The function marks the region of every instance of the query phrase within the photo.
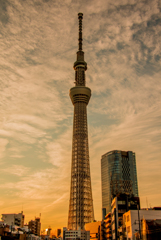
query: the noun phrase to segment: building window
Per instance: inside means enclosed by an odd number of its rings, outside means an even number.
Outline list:
[[[130,230],[130,226],[127,227],[127,231],[129,234]]]
[[[127,217],[127,223],[129,220],[129,214]]]
[[[118,205],[124,205],[125,203],[125,201],[118,201]]]

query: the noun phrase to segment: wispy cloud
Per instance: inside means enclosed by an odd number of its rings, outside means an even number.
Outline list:
[[[5,171],[4,172],[12,174],[18,176],[23,176],[27,174],[29,170],[29,168],[19,165],[11,165],[13,166],[9,166],[9,167],[5,169],[1,169],[1,171]],[[19,156],[16,155],[15,157],[22,157],[18,155]]]
[[[6,147],[8,143],[8,140],[3,138],[0,138],[0,144],[1,148],[0,155],[0,159],[2,159],[5,155]]]
[[[54,201],[50,204],[44,207],[44,209],[49,208],[50,207],[51,209],[51,205],[52,206],[56,204],[61,202],[63,200],[61,199],[65,199],[63,198],[67,195],[65,194],[62,195],[62,196]]]

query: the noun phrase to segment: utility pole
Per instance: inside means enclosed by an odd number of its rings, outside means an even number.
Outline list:
[[[141,230],[140,217],[139,209],[139,205],[137,205],[138,212],[138,216],[139,226],[139,238],[142,239],[141,234]]]
[[[118,235],[117,233],[118,229],[117,223],[116,212],[116,207],[114,210],[115,224],[115,240],[117,240],[117,236],[118,238],[117,234]]]

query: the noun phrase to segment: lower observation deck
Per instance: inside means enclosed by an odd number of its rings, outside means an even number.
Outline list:
[[[90,99],[91,95],[91,89],[87,87],[83,86],[76,86],[70,89],[70,97],[73,104],[73,105],[77,102],[83,102],[87,104],[85,105],[87,105]]]

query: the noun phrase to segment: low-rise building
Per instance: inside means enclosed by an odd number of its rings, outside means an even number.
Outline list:
[[[161,219],[156,220],[158,219],[149,220],[143,219],[142,222],[142,240],[157,240],[161,239]]]
[[[2,221],[7,224],[11,226],[15,225],[21,227],[25,226],[24,225],[24,220],[25,216],[23,214],[23,210],[21,213],[15,214],[17,213],[11,214],[2,214]]]
[[[114,240],[122,238],[123,232],[123,214],[129,210],[131,209],[134,210],[140,209],[140,202],[139,197],[134,197],[127,194],[120,194],[118,195],[113,200],[111,206],[111,221],[112,239]]]
[[[0,223],[0,236],[5,236],[7,232],[8,233],[10,230],[9,225],[2,223]]]
[[[141,227],[141,222],[144,218],[144,220],[161,219],[161,210],[129,210],[128,212],[124,213],[123,218],[123,228],[125,237],[130,240],[136,239],[135,237],[135,233],[137,232],[142,235],[142,229],[141,231],[142,225]]]
[[[90,231],[83,230],[82,231],[80,227],[78,230],[68,230],[67,228],[63,228],[63,240],[90,240]]]
[[[5,240],[41,240],[41,238],[35,235],[30,233],[25,227],[21,227],[14,225],[14,226],[12,225],[10,226],[4,223],[1,223],[0,226],[0,239]]]
[[[93,240],[100,240],[100,232],[99,230],[101,225],[101,221],[96,221],[89,223],[85,224],[85,229],[86,231],[90,231],[90,239]]]

